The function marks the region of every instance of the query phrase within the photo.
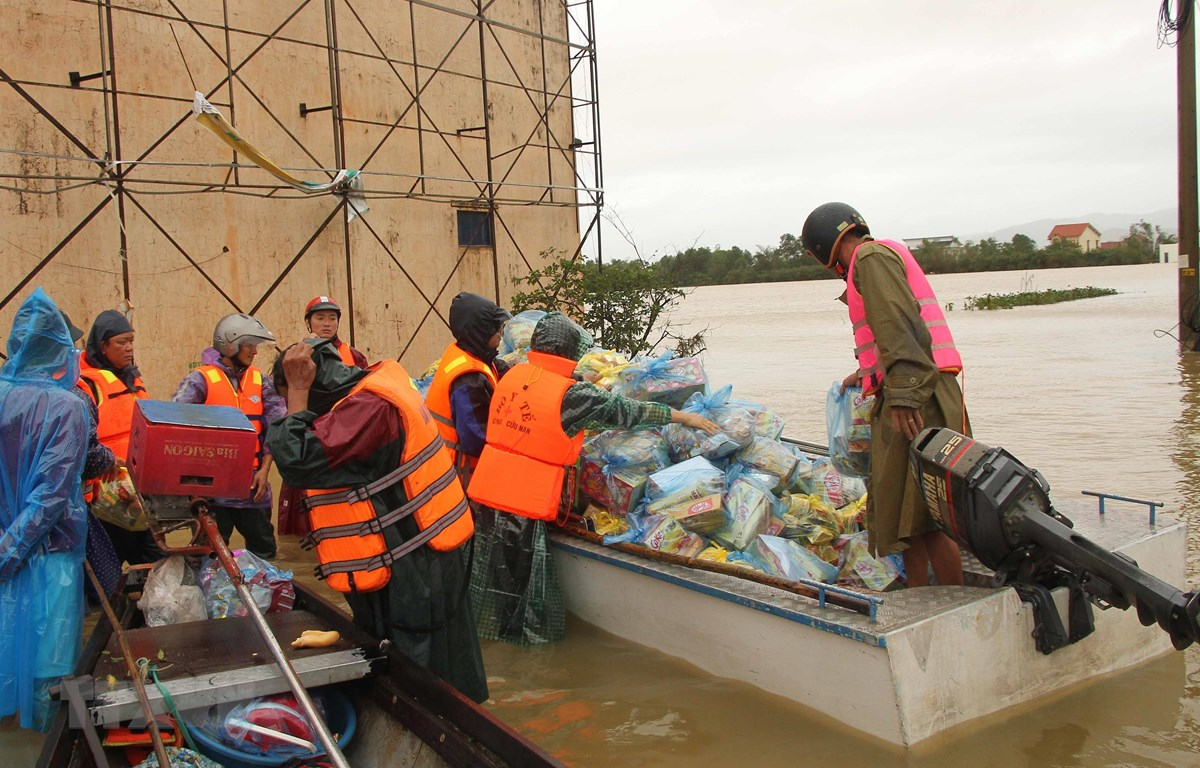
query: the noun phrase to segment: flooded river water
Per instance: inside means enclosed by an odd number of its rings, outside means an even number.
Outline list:
[[[869,766],[919,768],[962,766],[1137,766],[1200,766],[1200,651],[1194,648],[1046,700],[977,721],[905,752],[850,731],[817,712],[617,638],[574,620],[565,641],[549,648],[521,649],[498,643],[484,644],[494,713],[567,762],[577,766]],[[1134,266],[935,276],[931,280],[947,315],[966,366],[965,392],[976,439],[1004,448],[1048,478],[1056,507],[1070,515],[1096,513],[1079,493],[1084,488],[1164,501],[1168,512],[1189,521],[1189,581],[1194,589],[1200,580],[1200,354],[1182,354],[1168,332],[1176,325],[1175,265]],[[676,312],[675,321],[692,330],[707,327],[706,371],[713,385],[733,384],[735,395],[772,405],[786,421],[791,437],[824,442],[824,392],[853,368],[850,331],[836,281],[701,288],[693,292]],[[1003,311],[962,311],[966,296],[1083,286],[1116,288],[1118,296]],[[0,733],[0,744],[19,766],[32,762],[37,739],[11,730]],[[281,564],[307,573],[308,556],[285,538]],[[825,664],[797,647],[793,656],[763,662],[793,666]],[[1142,508],[1112,506],[1110,514],[1145,514]],[[828,697],[854,697],[854,689],[828,690]]]

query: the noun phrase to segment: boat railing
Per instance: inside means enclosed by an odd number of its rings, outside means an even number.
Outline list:
[[[1084,490],[1080,492],[1084,495],[1096,497],[1098,500],[1098,508],[1099,514],[1103,516],[1106,511],[1105,500],[1113,500],[1145,505],[1149,508],[1149,524],[1153,527],[1156,523],[1156,510],[1164,506],[1164,502],[1150,500],[1140,499],[1109,493]]]
[[[826,594],[833,594],[852,598],[866,602],[868,606],[867,614],[871,624],[877,623],[877,614],[878,606],[883,605],[885,601],[880,597],[812,580],[802,578],[795,580],[799,583],[804,584],[816,590],[817,594],[818,605],[821,609],[826,607]]]

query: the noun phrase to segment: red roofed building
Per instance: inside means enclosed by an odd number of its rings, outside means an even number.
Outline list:
[[[1066,240],[1076,243],[1083,252],[1100,249],[1101,237],[1100,232],[1089,223],[1076,223],[1074,224],[1058,224],[1050,232],[1047,239],[1052,242],[1059,240]]]

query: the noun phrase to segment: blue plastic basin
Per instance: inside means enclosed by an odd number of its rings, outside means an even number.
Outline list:
[[[294,755],[274,756],[242,752],[224,743],[200,725],[205,719],[205,711],[190,713],[198,716],[187,720],[189,731],[201,753],[215,760],[226,768],[258,768],[263,767],[276,768],[282,765]],[[341,733],[337,744],[344,750],[355,733],[357,722],[356,712],[349,697],[335,687],[327,690],[314,690],[310,694],[323,700],[327,726],[331,733]]]

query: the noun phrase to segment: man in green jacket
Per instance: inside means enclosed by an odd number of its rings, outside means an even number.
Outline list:
[[[935,349],[931,335],[933,327],[950,339],[944,321],[924,317],[912,284],[928,287],[923,273],[902,244],[875,242],[862,215],[845,203],[827,203],[813,210],[803,226],[803,243],[808,254],[843,279],[852,279],[846,290],[856,334],[864,322],[873,338],[873,351],[856,339],[859,370],[844,379],[843,387],[863,384],[865,392],[875,388],[876,402],[873,412],[866,524],[871,548],[877,557],[903,551],[908,586],[926,586],[931,565],[939,584],[963,584],[961,554],[956,543],[938,528],[927,508],[910,463],[909,450],[912,441],[924,427],[947,427],[970,434],[963,396],[955,375],[961,366],[951,340]],[[859,381],[864,369],[882,377],[882,381]],[[941,316],[930,289],[924,303],[934,303],[928,314]],[[863,365],[868,354],[873,364]]]

